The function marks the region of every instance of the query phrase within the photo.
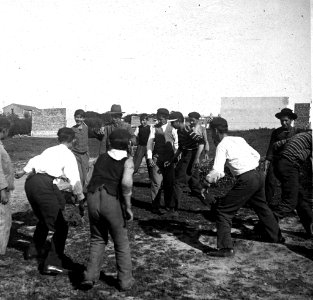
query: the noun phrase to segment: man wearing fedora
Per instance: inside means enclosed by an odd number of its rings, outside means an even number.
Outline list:
[[[101,127],[99,133],[98,132],[97,137],[101,142],[100,144],[99,155],[105,153],[109,150],[110,146],[109,140],[109,136],[114,130],[118,128],[121,129],[125,129],[130,133],[131,137],[130,141],[131,141],[132,145],[136,145],[136,137],[132,128],[131,125],[123,121],[122,120],[122,116],[124,112],[122,112],[121,105],[115,104],[111,105],[111,109],[108,113],[110,114],[112,120],[110,124]]]
[[[287,108],[283,108],[281,111],[275,114],[275,117],[280,120],[281,126],[273,131],[271,135],[270,141],[266,155],[265,165],[264,167],[264,171],[266,175],[265,186],[265,191],[267,203],[271,206],[276,206],[273,199],[275,192],[275,188],[277,180],[274,174],[275,162],[280,156],[280,150],[273,150],[273,144],[281,140],[290,138],[296,134],[303,131],[303,130],[292,127],[292,122],[297,119],[297,114],[293,113],[291,109]]]

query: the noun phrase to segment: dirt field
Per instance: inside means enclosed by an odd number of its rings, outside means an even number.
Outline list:
[[[72,215],[72,224],[66,246],[66,254],[73,271],[66,275],[52,276],[41,275],[39,271],[40,261],[24,261],[23,251],[30,241],[37,221],[31,211],[23,189],[24,179],[16,180],[16,189],[12,195],[11,204],[13,215],[13,223],[10,242],[6,254],[0,261],[0,299],[210,299],[313,299],[313,240],[304,239],[304,231],[296,215],[282,221],[281,226],[286,241],[284,245],[260,242],[253,238],[252,230],[257,218],[249,208],[241,209],[234,220],[232,232],[235,244],[236,254],[234,258],[211,258],[204,253],[209,249],[216,247],[216,235],[215,225],[210,218],[209,209],[198,200],[184,193],[178,218],[176,220],[154,215],[150,211],[149,187],[146,172],[134,176],[135,182],[132,200],[135,220],[128,224],[132,252],[133,268],[136,284],[132,290],[127,292],[118,292],[115,286],[116,272],[113,245],[109,242],[104,257],[102,272],[99,281],[92,290],[84,291],[77,289],[88,256],[89,238],[89,227],[87,215],[82,220]],[[210,191],[214,196],[224,194],[228,187],[221,186]],[[17,169],[24,162],[15,161]],[[17,158],[23,154],[15,153]],[[71,211],[68,205],[67,212]],[[30,151],[28,147],[25,151]]]
[[[29,242],[36,222],[27,202],[23,189],[23,179],[17,182],[11,203],[13,214],[12,237],[7,252],[0,265],[1,288],[0,299],[313,299],[313,241],[305,239],[297,217],[291,217],[283,221],[281,225],[286,241],[285,245],[264,243],[253,240],[251,229],[257,217],[248,209],[242,209],[234,221],[233,235],[236,247],[236,256],[232,258],[211,258],[204,253],[209,247],[214,248],[216,241],[214,223],[208,220],[208,209],[198,201],[184,194],[179,218],[175,220],[158,217],[150,213],[149,198],[149,190],[145,173],[135,177],[135,184],[133,200],[135,219],[129,226],[129,233],[131,244],[134,269],[134,275],[137,280],[135,287],[129,292],[119,293],[115,287],[115,264],[112,243],[108,245],[104,260],[103,269],[100,280],[92,290],[82,291],[77,288],[88,254],[88,241],[89,237],[88,218],[84,217],[83,222],[71,228],[66,248],[66,253],[73,263],[74,272],[60,276],[43,276],[38,271],[39,261],[24,261],[23,251]],[[217,195],[220,191],[212,191]]]

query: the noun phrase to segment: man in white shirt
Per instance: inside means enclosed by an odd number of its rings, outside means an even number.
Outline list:
[[[157,115],[158,123],[154,126],[152,126],[150,132],[147,144],[147,149],[148,167],[151,168],[151,188],[152,208],[152,212],[159,215],[163,213],[160,210],[161,186],[163,180],[164,198],[165,208],[170,209],[174,209],[175,205],[172,200],[174,181],[174,164],[166,164],[172,160],[178,147],[177,131],[168,123],[169,111],[164,108],[159,108],[157,111]]]
[[[217,249],[217,251],[207,253],[212,256],[225,257],[234,256],[234,251],[231,236],[231,232],[232,220],[238,210],[248,202],[255,211],[258,216],[264,231],[263,239],[268,242],[283,242],[284,240],[282,236],[276,219],[267,204],[265,199],[264,182],[264,174],[256,169],[258,167],[260,157],[259,153],[255,150],[241,137],[228,136],[228,125],[225,119],[219,117],[213,119],[210,124],[210,128],[215,145],[217,146],[213,169],[206,177],[207,183],[215,183],[221,178],[225,176],[224,169],[225,164],[236,178],[236,182],[232,189],[222,198],[216,204]]]
[[[68,231],[68,225],[63,216],[62,210],[64,210],[65,204],[65,200],[61,192],[56,185],[60,178],[67,180],[72,188],[73,194],[77,195],[78,200],[83,200],[84,196],[77,163],[76,159],[71,150],[75,136],[75,132],[70,128],[65,127],[58,130],[58,135],[59,145],[48,148],[41,154],[29,160],[29,161],[22,171],[16,172],[15,178],[20,178],[25,174],[29,174],[25,184],[25,190],[26,194],[34,213],[39,220],[34,233],[32,242],[25,253],[25,259],[29,259],[43,256],[44,245],[49,231],[54,231],[51,241],[51,247],[47,256],[44,262],[42,273],[47,274],[56,275],[64,272],[62,265],[62,260],[64,257],[64,249]]]

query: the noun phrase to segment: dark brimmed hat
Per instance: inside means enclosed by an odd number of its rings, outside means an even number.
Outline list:
[[[286,116],[291,119],[294,120],[298,119],[297,118],[297,114],[293,113],[293,111],[291,109],[287,108],[283,108],[281,111],[281,112],[275,114],[275,117],[279,119],[284,116]]]
[[[169,111],[165,108],[159,108],[157,111],[157,115],[163,114],[164,115],[169,116]]]
[[[121,105],[115,104],[114,104],[111,106],[111,110],[107,113],[112,114],[122,114],[125,112],[122,112]]]
[[[182,121],[184,121],[184,117],[182,113],[178,111],[172,111],[169,116],[169,118],[168,122],[172,122],[177,120]]]
[[[228,127],[228,123],[227,123],[226,119],[219,117],[215,117],[217,118],[213,118],[213,119],[210,123],[210,128]]]
[[[191,112],[187,115],[191,118],[200,119],[201,116],[200,115],[198,112]]]

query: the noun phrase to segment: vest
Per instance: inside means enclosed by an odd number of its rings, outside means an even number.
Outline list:
[[[158,155],[160,160],[166,161],[172,159],[174,155],[174,137],[172,133],[173,128],[169,123],[167,126],[164,132],[161,125],[157,124],[156,126],[155,124],[155,137],[154,142],[155,142],[153,151],[153,155]]]
[[[147,144],[148,139],[150,134],[150,126],[148,125],[144,127],[141,124],[139,127],[138,140],[138,144],[142,146],[146,146]]]
[[[123,176],[124,166],[125,161],[128,157],[122,158],[124,159],[118,161],[113,159],[106,153],[100,155],[94,167],[93,173],[89,184],[86,191],[94,193],[99,186],[103,186],[109,194],[113,196],[117,196],[121,181]]]

